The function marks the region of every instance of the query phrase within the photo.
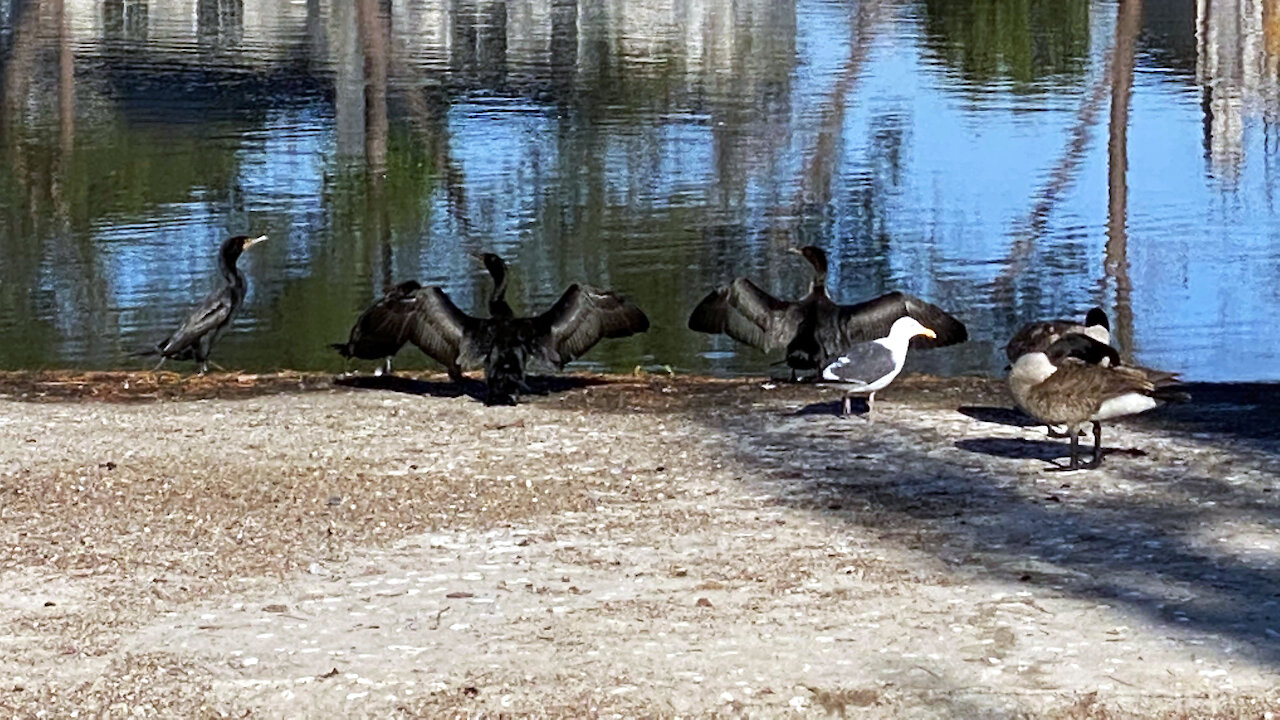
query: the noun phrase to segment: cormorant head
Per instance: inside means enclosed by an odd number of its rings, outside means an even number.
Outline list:
[[[1092,327],[1100,326],[1105,329],[1110,330],[1109,320],[1104,310],[1100,308],[1096,307],[1088,311],[1085,320],[1085,327]]]
[[[472,255],[482,263],[491,276],[495,278],[501,278],[505,273],[505,263],[500,256],[493,253],[473,253]]]
[[[811,264],[816,272],[821,275],[826,275],[828,268],[826,252],[817,246],[808,245],[800,248],[789,248],[788,251],[802,256]]]
[[[236,235],[225,240],[222,244],[220,252],[223,259],[229,263],[233,264],[243,251],[267,239],[266,235],[251,237],[243,235]]]

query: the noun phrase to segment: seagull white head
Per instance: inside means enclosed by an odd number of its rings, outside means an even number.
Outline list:
[[[909,316],[904,316],[897,319],[891,327],[888,337],[901,340],[907,340],[918,335],[922,335],[929,338],[936,338],[936,333],[932,330],[924,326],[915,319]]]

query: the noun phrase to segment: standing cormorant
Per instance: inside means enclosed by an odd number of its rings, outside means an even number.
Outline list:
[[[406,317],[414,301],[413,293],[422,287],[417,281],[409,280],[396,285],[362,312],[352,327],[347,342],[329,344],[346,359],[385,360],[381,373],[391,374],[391,359],[409,339]]]
[[[908,315],[895,320],[887,336],[868,342],[855,344],[841,353],[833,362],[823,368],[821,375],[824,379],[849,384],[850,388],[842,400],[842,414],[851,414],[851,400],[853,394],[867,393],[868,421],[874,421],[874,394],[888,385],[898,376],[904,365],[910,341],[918,335],[935,340],[937,334]]]
[[[691,330],[713,334],[722,333],[766,352],[785,348],[787,365],[791,368],[793,379],[797,370],[822,370],[845,348],[886,336],[895,321],[903,317],[912,317],[935,332],[935,338],[916,338],[911,344],[918,348],[938,347],[967,341],[967,332],[963,323],[936,306],[904,293],[892,292],[864,302],[851,305],[838,305],[829,298],[826,288],[827,258],[824,251],[814,246],[788,249],[809,261],[815,272],[808,294],[796,302],[780,300],[768,294],[745,277],[736,278],[729,285],[708,294],[691,313],[688,324]]]
[[[428,355],[445,366],[456,381],[464,370],[484,368],[487,404],[514,404],[519,393],[525,390],[526,363],[532,358],[560,368],[580,356],[604,338],[621,338],[649,329],[648,317],[632,302],[619,294],[577,284],[571,285],[551,308],[537,316],[516,317],[505,299],[506,265],[499,256],[487,253],[480,256],[495,284],[488,300],[489,318],[473,317],[461,311],[440,287],[430,286],[414,290],[406,302],[395,304],[408,339]]]
[[[153,348],[134,353],[135,356],[160,355],[161,359],[155,369],[159,369],[167,359],[192,360],[198,363],[200,375],[207,372],[209,354],[212,346],[234,317],[243,303],[247,289],[246,280],[235,264],[243,251],[267,239],[266,235],[251,238],[239,234],[222,242],[218,257],[218,267],[226,284],[209,292],[179,327],[168,337]]]

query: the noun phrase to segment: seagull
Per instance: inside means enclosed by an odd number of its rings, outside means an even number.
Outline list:
[[[1097,468],[1101,463],[1101,422],[1147,411],[1165,403],[1187,401],[1189,397],[1174,386],[1174,377],[1168,373],[1128,367],[1109,367],[1089,363],[1071,355],[1070,340],[1062,339],[1050,346],[1047,350],[1026,353],[1016,360],[1009,377],[1011,389],[1022,407],[1039,420],[1051,425],[1065,425],[1070,439],[1070,463],[1066,470],[1080,469],[1078,432],[1085,423],[1092,423],[1094,440],[1093,458],[1084,468]]]
[[[910,316],[903,316],[894,321],[886,337],[853,345],[832,362],[822,369],[821,374],[824,379],[849,384],[850,388],[842,400],[842,415],[851,414],[852,394],[867,393],[868,421],[874,421],[874,395],[893,381],[901,371],[904,364],[911,339],[917,336],[936,339],[936,333]]]
[[[1110,345],[1110,325],[1106,312],[1096,307],[1088,311],[1083,324],[1074,321],[1062,319],[1028,323],[1020,328],[1005,346],[1006,356],[1011,363],[1024,354],[1037,351],[1044,352],[1048,347],[1061,338],[1069,335],[1076,334],[1087,336],[1105,345]]]

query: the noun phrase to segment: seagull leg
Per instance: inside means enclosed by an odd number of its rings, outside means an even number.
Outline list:
[[[384,359],[384,375],[388,375],[388,376],[392,374],[392,360],[390,356],[389,356]]]
[[[875,392],[870,392],[867,399],[868,407],[868,418],[867,418],[869,422],[874,422],[875,417],[874,414],[874,398]]]
[[[1084,467],[1091,469],[1099,467],[1102,461],[1101,432],[1101,423],[1097,421],[1093,421],[1093,428],[1094,443],[1093,452],[1092,460]]]
[[[841,416],[847,416],[852,414],[852,396],[847,394],[842,397],[841,406]]]

